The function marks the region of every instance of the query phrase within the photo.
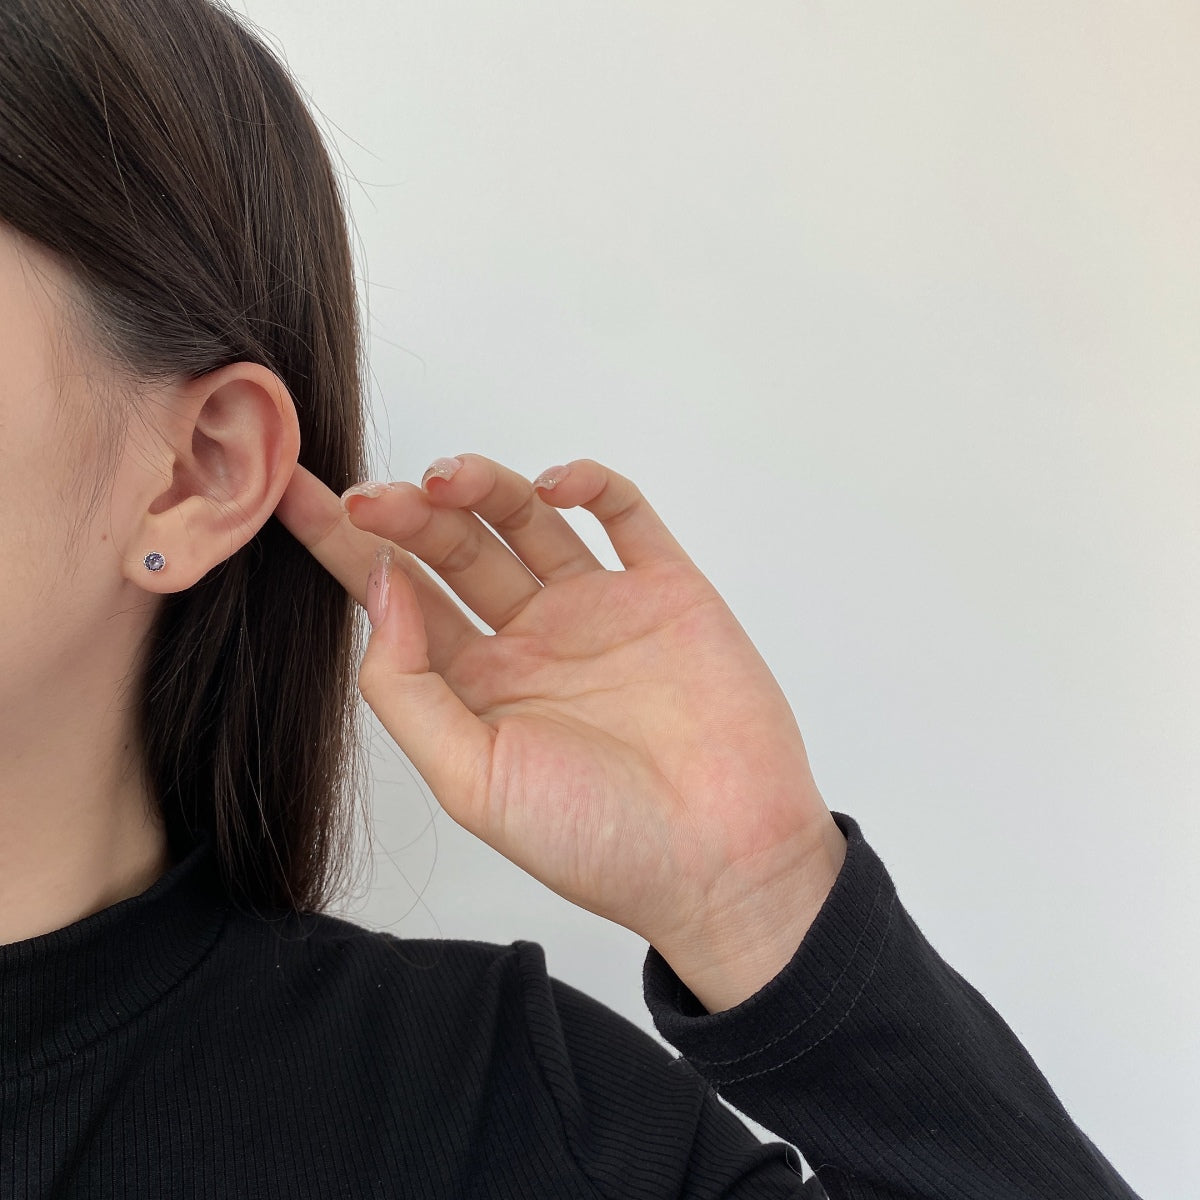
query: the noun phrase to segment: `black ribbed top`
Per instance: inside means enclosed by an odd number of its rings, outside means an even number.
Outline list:
[[[57,931],[0,948],[0,1196],[5,1200],[128,1197],[484,1197],[691,1198],[793,1196],[815,1199],[1136,1200],[1133,1192],[1068,1115],[1022,1045],[988,1002],[937,955],[900,904],[890,877],[852,818],[836,812],[849,851],[833,890],[791,962],[774,980],[735,1009],[708,1015],[652,947],[644,964],[645,999],[657,1029],[683,1055],[678,1059],[624,1017],[548,974],[541,947],[528,941],[405,940],[323,914],[240,913],[223,896],[209,843],[205,841],[143,893]],[[802,1184],[796,1155],[781,1143],[762,1146],[716,1094],[799,1148],[818,1175]]]
[[[212,948],[226,924],[227,910],[217,882],[210,844],[207,840],[141,894],[104,909],[69,926],[32,939],[0,946],[0,984],[3,1007],[0,1011],[0,1079],[40,1071],[80,1053],[123,1026],[168,994]]]

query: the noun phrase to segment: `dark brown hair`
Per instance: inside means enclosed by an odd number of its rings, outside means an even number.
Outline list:
[[[107,386],[89,387],[90,423],[76,410],[62,419],[92,436],[78,439],[92,514],[101,501],[147,383],[194,378],[237,361],[253,361],[273,370],[292,394],[301,428],[300,462],[338,493],[367,476],[362,384],[365,369],[344,197],[321,135],[290,73],[243,18],[209,0],[4,0],[0,5],[0,219],[62,263],[77,299],[80,337],[110,372]],[[352,599],[273,515],[251,541],[186,591],[166,595],[132,681],[146,754],[146,777],[161,806],[176,859],[210,834],[229,894],[254,908],[327,909],[353,861],[354,814],[364,775],[357,674],[364,630]]]

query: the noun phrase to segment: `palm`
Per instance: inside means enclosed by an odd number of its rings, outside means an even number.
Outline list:
[[[629,928],[658,922],[690,902],[686,890],[697,876],[714,878],[727,863],[769,848],[824,810],[801,804],[810,776],[800,733],[786,700],[739,623],[705,577],[689,564],[664,563],[617,572],[586,574],[548,585],[496,636],[473,641],[443,674],[464,704],[495,732],[486,783],[463,817],[467,827],[559,894]]]

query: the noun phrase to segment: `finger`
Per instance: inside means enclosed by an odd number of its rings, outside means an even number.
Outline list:
[[[301,465],[297,465],[274,515],[350,593],[365,608],[367,580],[377,549],[386,539],[355,527],[347,518],[338,498],[322,481]],[[394,564],[410,582],[423,614],[429,656],[434,670],[443,671],[472,640],[485,636],[411,555],[398,548]]]
[[[634,483],[627,478],[591,459],[577,459],[566,465],[549,468],[543,475],[559,481],[551,488],[539,488],[539,493],[547,504],[560,508],[583,507],[593,514],[603,526],[622,564],[627,568],[667,561],[694,564]]]
[[[462,465],[450,479],[442,478],[436,468],[453,460],[438,459],[424,474],[422,484],[433,507],[471,510],[499,534],[534,577],[545,583],[587,572],[605,569],[561,513],[544,502],[526,477],[482,455],[465,453],[456,456]]]
[[[472,512],[433,506],[427,493],[412,483],[398,482],[376,498],[350,497],[346,500],[352,523],[386,538],[414,554],[431,567],[475,613],[493,629],[499,631],[518,615],[543,586],[500,539]]]
[[[386,613],[370,637],[358,674],[359,692],[426,782],[440,804],[456,822],[482,838],[488,831],[483,827],[495,731],[472,712],[430,662],[419,601],[406,573],[391,571]]]

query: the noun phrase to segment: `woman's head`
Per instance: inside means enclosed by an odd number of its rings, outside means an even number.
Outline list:
[[[361,627],[353,601],[271,514],[297,459],[337,492],[367,475],[361,388],[363,364],[344,202],[322,138],[286,69],[238,17],[206,0],[4,0],[0,13],[0,391],[5,624],[0,640],[0,737],[5,755],[53,710],[79,722],[71,698],[107,677],[111,695],[92,694],[87,708],[130,713],[122,744],[144,774],[146,795],[163,816],[174,856],[211,831],[231,893],[254,904],[318,908],[328,904],[352,857],[354,804],[362,778],[356,673]],[[163,553],[168,566],[153,575],[141,562],[151,550]]]

